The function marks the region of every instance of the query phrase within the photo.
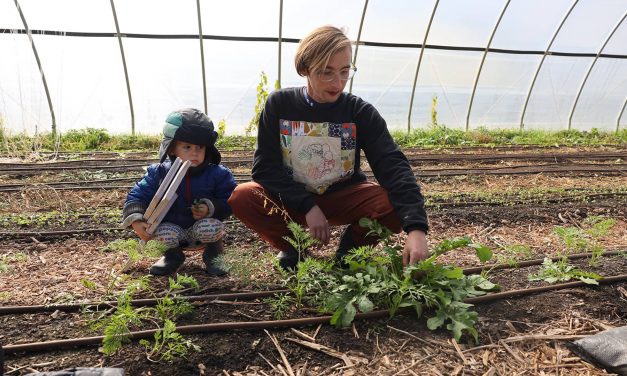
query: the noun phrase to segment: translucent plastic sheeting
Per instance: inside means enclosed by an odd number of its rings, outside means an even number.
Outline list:
[[[489,53],[484,64],[477,87],[469,122],[471,128],[481,127],[492,128],[510,128],[520,123],[520,117],[533,75],[537,68],[541,57],[536,55],[515,55],[496,53]]]
[[[523,1],[511,1],[505,14],[493,39],[491,47],[500,49],[519,50],[544,51],[559,24],[575,0],[525,0]]]
[[[384,48],[380,47],[362,46],[359,51],[357,66],[358,70],[354,78],[353,93],[372,103],[386,120],[390,129],[406,129],[407,119],[412,86],[420,49]]]
[[[123,66],[114,24],[110,0],[18,0],[31,30],[58,30],[58,35],[34,35],[60,131],[89,126],[125,133],[131,132],[131,117]],[[163,0],[114,0],[127,61],[136,129],[140,133],[158,133],[165,114],[179,106],[204,106],[196,0],[167,1]],[[278,43],[211,39],[210,36],[278,38],[280,0],[262,1],[249,0],[217,1],[199,1],[203,27],[208,113],[215,121],[226,120],[228,134],[242,133],[253,115],[261,72],[268,74],[268,90],[272,90],[278,75]],[[411,118],[411,128],[425,127],[431,122],[432,99],[437,96],[437,121],[450,127],[464,128],[471,95],[484,49],[507,0],[439,0],[426,44],[444,47],[425,49],[416,87]],[[469,120],[471,126],[518,128],[525,98],[545,48],[575,0],[511,0],[490,46],[495,49],[536,51],[532,54],[488,53],[480,75]],[[411,92],[420,50],[436,0],[369,0],[360,41],[365,42],[414,45],[406,48],[360,45],[356,63],[358,69],[352,91],[375,105],[393,129],[406,129]],[[579,0],[552,45],[551,52],[586,53],[588,57],[548,55],[539,73],[523,120],[527,128],[566,129],[576,95],[597,51],[627,9],[626,0]],[[0,117],[6,130],[19,132],[50,131],[52,120],[42,81],[28,36],[5,32],[0,35]],[[614,130],[620,110],[627,97],[627,60],[601,56],[592,70],[573,114],[572,128]],[[356,41],[365,0],[334,1],[283,0],[282,38],[300,39],[316,27],[329,24],[345,28],[350,39]],[[295,72],[293,61],[297,43],[282,43],[281,78],[283,87],[304,85],[307,81]],[[13,0],[0,0],[0,29],[24,29]],[[627,20],[615,33],[602,53],[627,56]],[[127,33],[154,34],[139,39]],[[477,50],[452,50],[447,48],[471,47]],[[96,32],[111,35],[94,37],[87,35]],[[64,32],[88,34],[69,37]],[[625,113],[620,123],[623,128],[627,120]],[[158,36],[179,35],[159,40]]]
[[[569,115],[578,90],[588,68],[594,58],[580,57],[547,56],[531,95],[524,121],[525,128],[534,129],[558,130],[567,128]],[[605,107],[607,111],[611,109]]]
[[[75,37],[64,37],[33,35],[41,59],[45,64],[45,71],[59,131],[89,127],[100,128],[104,122],[113,132],[124,131],[130,133],[130,113],[119,49],[116,38],[98,38],[91,39]],[[115,129],[123,124],[128,126]],[[38,78],[40,87],[42,81]],[[45,103],[43,107],[48,112]]]
[[[599,49],[608,35],[627,9],[627,3],[623,0],[580,0],[565,23],[562,30],[557,37],[551,51],[578,53],[596,53]],[[623,38],[623,46],[625,46],[625,41]]]
[[[4,35],[0,40],[0,51],[3,51],[3,56],[9,55],[13,58],[0,58],[0,125],[16,132],[24,132],[32,134],[38,131],[49,131],[52,123],[42,82],[27,35]]]
[[[246,127],[253,116],[257,98],[256,89],[260,82],[261,72],[265,73],[268,79],[267,90],[273,90],[277,76],[276,68],[278,55],[276,43],[264,42],[245,42],[217,41],[205,40],[205,66],[207,74],[208,108],[208,114],[216,123],[224,118],[226,125],[226,131],[230,134],[243,134]],[[212,51],[222,51],[219,55],[212,54]],[[256,64],[244,64],[253,60]]]
[[[482,56],[482,52],[467,52],[436,50],[425,50],[415,94],[412,116],[412,128],[423,127],[431,122],[432,99],[437,96],[437,122],[453,128],[465,128],[466,113],[478,67]],[[406,120],[403,124],[406,130]]]
[[[393,12],[389,12],[390,2],[382,0],[370,0],[366,12],[361,38],[361,40],[373,42],[399,43],[422,44],[427,27],[435,2],[434,0],[404,0],[395,2],[394,6],[397,11]]]
[[[485,47],[486,44],[505,3],[506,2],[502,0],[463,1],[459,0],[448,1],[444,0],[439,3],[433,22],[427,44],[434,45],[440,45],[474,47]]]
[[[352,40],[356,40],[364,4],[364,0],[346,0],[342,1],[332,0],[319,0],[315,1],[305,0],[284,0],[283,17],[283,37],[300,39],[317,27],[327,24],[334,25],[338,27],[344,28],[348,36]]]
[[[125,39],[124,44],[135,112],[135,126],[136,132],[141,133],[155,134],[161,131],[164,120],[168,113],[178,108],[185,107],[203,108],[203,94],[199,44],[198,40],[164,40],[142,39]],[[130,122],[126,121],[126,133],[130,132]],[[125,95],[120,99],[127,100]]]
[[[590,74],[577,105],[572,120],[572,129],[586,130],[595,127],[602,130],[610,131],[615,130],[617,118],[625,100],[627,92],[627,60],[607,59],[599,58]],[[623,125],[627,120],[627,116],[623,115]]]
[[[126,33],[174,34],[198,34],[198,27],[197,8],[195,0],[180,0],[176,1],[162,0],[118,0],[114,2],[121,32]]]
[[[29,27],[34,30],[49,30],[64,31],[87,32],[115,32],[115,26],[110,3],[108,0],[92,0],[88,1],[80,0],[56,0],[52,1],[44,0],[18,0],[19,4],[23,12]],[[14,0],[3,0],[4,3],[10,3],[15,9]]]
[[[17,10],[13,1],[0,1],[0,24],[2,28],[15,29],[22,29],[23,25],[19,17],[19,14]]]
[[[623,21],[620,27],[616,31],[604,49],[602,53],[606,54],[627,55],[627,21]]]
[[[279,0],[266,1],[250,0],[208,1],[200,1],[203,24],[203,33],[207,35],[218,35],[268,37],[278,37],[280,4]],[[194,4],[197,0],[191,0]]]

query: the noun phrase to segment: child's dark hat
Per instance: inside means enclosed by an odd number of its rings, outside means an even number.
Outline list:
[[[197,145],[206,145],[206,156],[205,160],[210,160],[214,164],[219,164],[221,160],[221,156],[215,145],[218,135],[210,118],[200,110],[192,108],[185,108],[170,113],[167,117],[163,129],[164,138],[160,146],[159,154],[161,163],[168,157],[168,152],[173,140],[177,140]]]

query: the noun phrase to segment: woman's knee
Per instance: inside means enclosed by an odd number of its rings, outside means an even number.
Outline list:
[[[238,185],[232,193],[228,200],[228,203],[232,209],[235,214],[239,210],[247,207],[254,201],[254,197],[259,194],[254,191],[258,191],[262,188],[256,183],[252,182],[249,182]]]
[[[268,211],[264,209],[264,199],[266,193],[262,186],[254,182],[248,182],[237,186],[236,188],[228,200],[228,202],[235,216],[241,219],[257,215],[257,214]]]

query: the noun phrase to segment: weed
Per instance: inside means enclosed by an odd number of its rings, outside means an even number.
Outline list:
[[[546,145],[588,145],[607,144],[622,145],[627,143],[627,129],[622,129],[618,132],[601,132],[594,129],[590,131],[553,131],[508,129],[490,130],[483,128],[467,132],[457,129],[450,129],[438,123],[436,110],[432,118],[432,127],[411,130],[409,133],[399,130],[391,133],[400,147],[439,147],[445,145],[519,145],[523,144]],[[162,140],[160,135],[111,135],[103,129],[88,128],[83,130],[71,131],[56,136],[51,133],[36,133],[33,137],[23,133],[11,135],[0,124],[0,152],[11,155],[42,151],[68,151],[107,150],[115,151],[144,150],[155,151]],[[236,148],[254,149],[256,141],[255,136],[221,136],[216,143],[217,148],[226,150]],[[261,89],[258,88],[258,98],[254,116],[249,124],[248,134],[252,132],[269,91],[265,86],[268,81],[260,80]]]
[[[9,301],[12,295],[10,292],[2,291],[4,292],[0,292],[0,302],[5,302]]]
[[[113,290],[119,283],[124,281],[127,277],[124,273],[133,265],[142,259],[148,257],[153,258],[162,256],[167,247],[162,243],[155,240],[151,240],[144,244],[136,239],[117,239],[100,248],[100,252],[110,252],[119,253],[126,257],[126,261],[122,265],[119,270],[112,268],[109,272],[110,279],[104,296],[108,297],[112,294]]]
[[[199,352],[201,348],[197,345],[193,344],[191,340],[184,338],[180,333],[176,332],[176,326],[173,321],[166,319],[164,322],[164,327],[154,334],[155,343],[151,346],[150,342],[144,339],[140,340],[140,344],[146,348],[147,353],[147,357],[150,361],[157,362],[164,360],[171,362],[176,359],[186,357],[190,349]]]
[[[132,328],[140,328],[146,323],[155,323],[159,328],[154,336],[155,343],[147,354],[149,360],[156,361],[165,360],[170,361],[177,357],[185,357],[189,349],[199,351],[199,347],[184,339],[177,331],[174,322],[175,318],[181,315],[189,313],[193,310],[193,306],[186,300],[176,299],[175,292],[188,286],[198,290],[199,286],[195,278],[184,275],[177,275],[176,278],[169,277],[169,287],[164,296],[157,300],[157,305],[153,307],[132,307],[131,302],[135,294],[142,291],[151,292],[148,285],[150,276],[145,276],[132,282],[117,297],[117,304],[112,313],[93,311],[91,307],[84,307],[83,312],[96,318],[90,320],[90,327],[94,330],[103,330],[104,336],[102,350],[105,355],[111,355],[116,352],[126,343],[130,341],[128,337]],[[144,340],[141,342],[147,350],[151,347],[148,341]]]
[[[260,270],[260,265],[268,265],[273,263],[276,259],[271,253],[264,253],[257,257],[250,257],[250,255],[245,253],[228,252],[223,255],[219,256],[217,261],[223,260],[223,264],[219,265],[227,270],[232,277],[238,280],[241,285],[258,285],[262,282],[254,276],[256,272],[269,272],[274,273],[275,270],[280,270],[277,268],[271,268]]]
[[[4,255],[0,261],[0,273],[5,273],[9,272],[10,268],[8,264],[8,256],[6,255]]]
[[[28,261],[28,255],[22,252],[18,252],[13,255],[13,260],[19,263],[25,262]]]
[[[603,277],[595,273],[584,271],[569,264],[567,257],[563,257],[555,262],[549,258],[545,258],[541,268],[537,273],[528,276],[528,281],[538,281],[542,280],[551,283],[566,281],[573,279],[577,279],[587,284],[593,284],[598,285],[598,280],[603,278]]]
[[[274,296],[266,299],[263,301],[270,306],[273,317],[276,320],[280,320],[286,317],[286,315],[292,310],[292,306],[295,302],[293,296],[288,294],[278,294]]]
[[[495,265],[500,264],[506,264],[512,267],[518,267],[518,259],[530,259],[532,255],[532,252],[529,246],[521,244],[513,244],[511,245],[506,245],[502,247],[502,252],[497,255],[497,261]]]
[[[267,87],[268,80],[266,74],[262,71],[260,75],[260,81],[256,88],[257,99],[254,110],[254,114],[248,125],[245,130],[245,133],[248,137],[252,132],[257,130],[261,113],[264,109],[267,98],[269,95],[269,91]],[[278,80],[275,83],[275,89],[279,89]]]
[[[553,231],[565,244],[569,250],[582,251],[588,251],[592,254],[588,264],[591,266],[597,266],[600,259],[606,251],[599,242],[599,238],[607,235],[616,223],[616,219],[606,218],[602,216],[592,216],[587,218],[581,223],[586,227],[564,227],[558,226]]]

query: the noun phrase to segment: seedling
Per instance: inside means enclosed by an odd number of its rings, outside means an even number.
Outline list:
[[[555,262],[549,258],[545,258],[541,268],[537,273],[528,276],[529,281],[538,281],[542,280],[549,283],[553,283],[577,279],[587,284],[599,285],[597,281],[603,278],[603,277],[595,273],[584,271],[569,264],[567,257],[563,257]]]
[[[272,312],[273,318],[276,320],[280,320],[284,318],[290,312],[295,301],[293,296],[288,294],[278,294],[273,297],[268,298],[263,301],[268,304],[269,304]]]
[[[0,302],[4,302],[9,301],[12,295],[10,292],[0,292]]]
[[[592,216],[587,218],[583,222],[586,228],[572,227],[564,227],[558,226],[553,231],[565,244],[568,249],[581,252],[584,251],[590,251],[592,255],[589,261],[589,266],[597,266],[600,259],[606,251],[604,247],[599,243],[599,239],[607,235],[616,223],[616,219],[606,218],[602,216]]]
[[[0,261],[0,273],[7,273],[10,269],[9,265],[8,264],[8,256],[6,255],[4,255]]]
[[[497,253],[497,261],[495,265],[502,264],[506,264],[512,267],[517,267],[520,259],[530,259],[532,255],[532,252],[529,246],[521,244],[503,245],[501,253]]]
[[[117,296],[117,305],[110,315],[106,312],[91,311],[91,307],[86,307],[83,312],[97,317],[91,321],[91,329],[96,330],[104,329],[104,335],[102,351],[105,355],[111,355],[119,350],[124,344],[129,342],[129,335],[132,328],[141,328],[146,323],[155,323],[159,329],[154,336],[155,342],[151,349],[149,341],[145,340],[140,341],[147,349],[148,360],[155,361],[165,360],[170,361],[177,357],[185,357],[190,349],[198,351],[199,347],[176,332],[174,321],[178,316],[189,313],[193,310],[193,306],[186,300],[176,299],[175,292],[186,287],[193,287],[196,291],[200,288],[195,278],[184,275],[177,275],[176,279],[169,277],[169,287],[164,296],[157,300],[157,305],[153,307],[134,307],[130,305],[134,295],[141,291],[152,293],[149,287],[149,276],[145,276],[129,284],[126,289]]]

